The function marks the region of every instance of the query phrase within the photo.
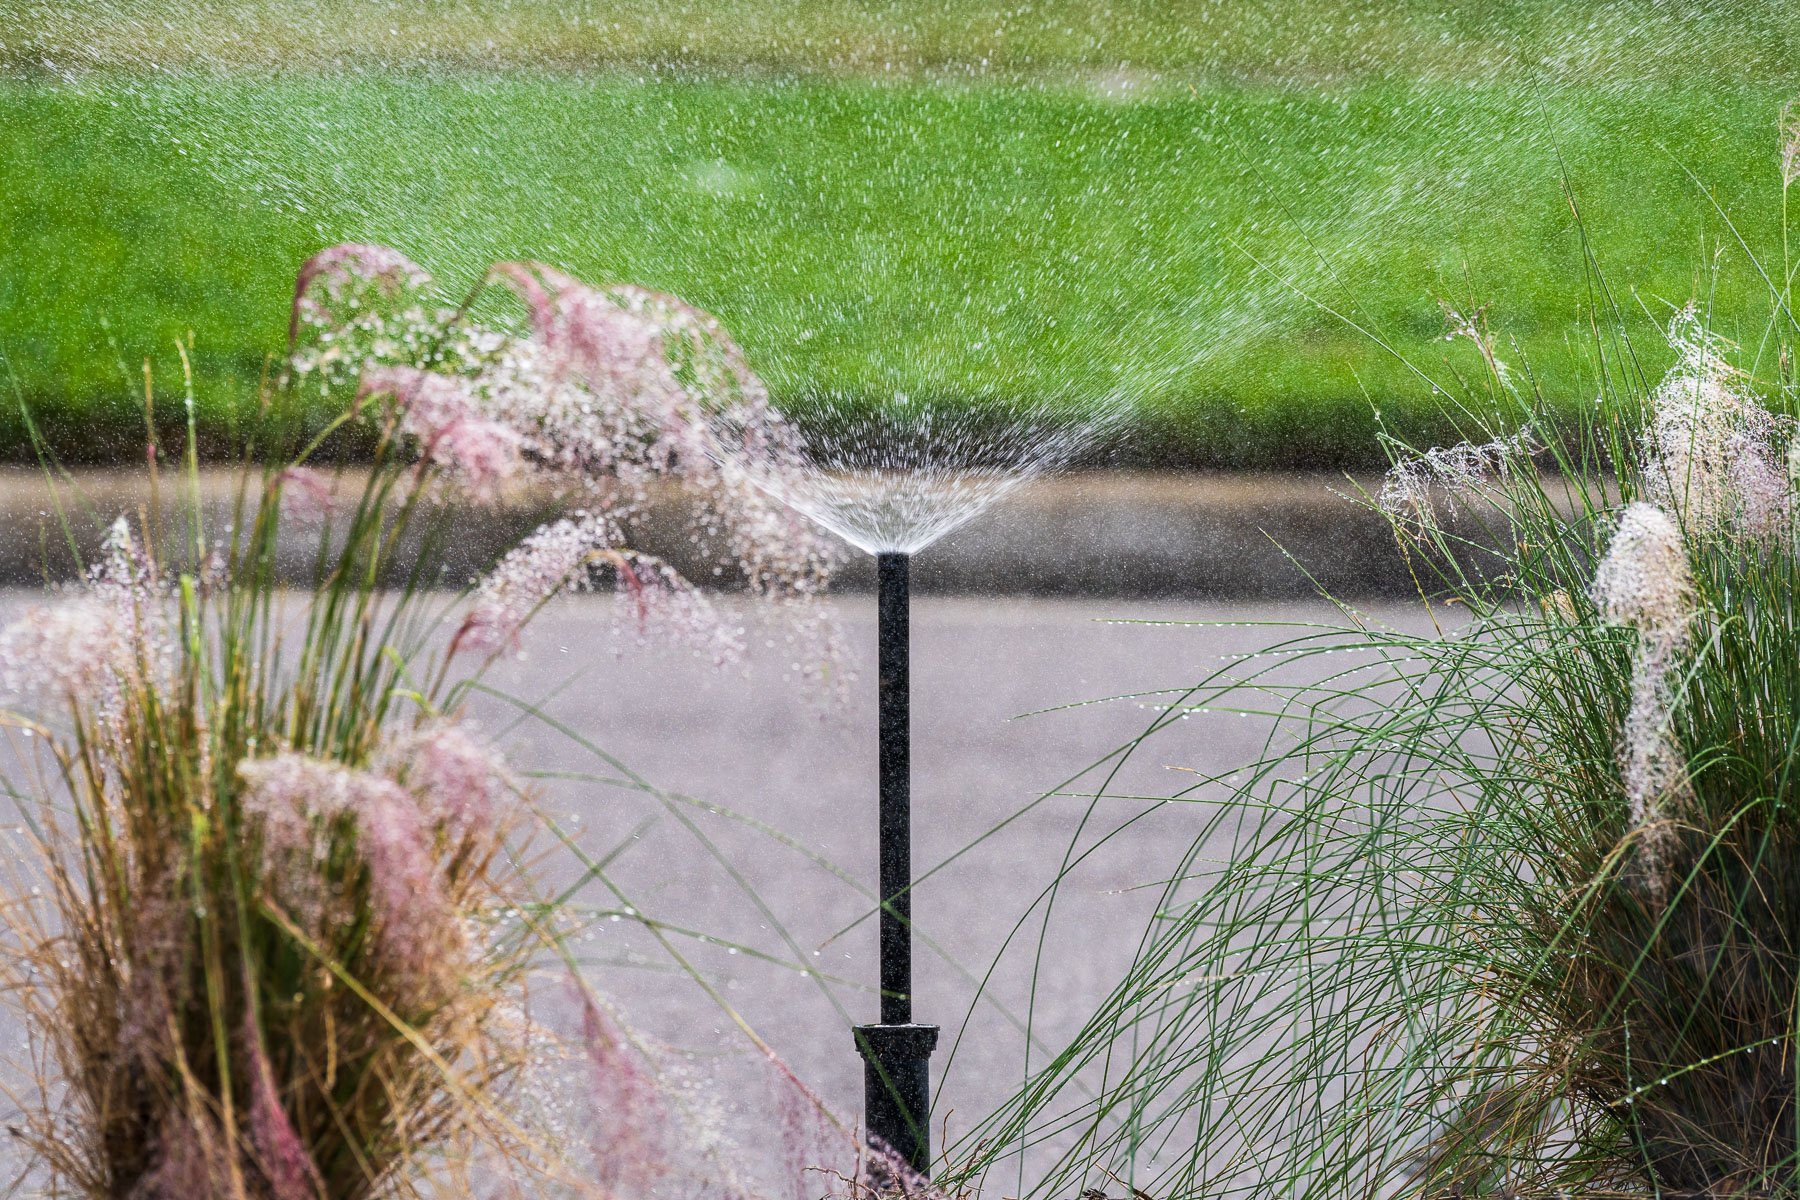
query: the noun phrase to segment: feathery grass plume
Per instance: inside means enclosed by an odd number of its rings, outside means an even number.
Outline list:
[[[430,305],[425,295],[431,281],[428,273],[398,251],[385,246],[350,243],[331,247],[309,258],[297,275],[289,323],[290,367],[298,377],[316,377],[322,390],[358,382],[364,362],[409,359],[434,344],[437,327],[451,317],[445,309]]]
[[[1437,447],[1396,461],[1385,475],[1377,503],[1387,515],[1420,527],[1435,526],[1439,518],[1441,501],[1454,508],[1480,498],[1496,497],[1503,472],[1521,466],[1530,467],[1533,455],[1543,448],[1531,428],[1525,428],[1478,445],[1463,442],[1451,447]]]
[[[1743,375],[1725,359],[1726,347],[1702,325],[1692,304],[1671,319],[1666,336],[1678,359],[1650,397],[1651,421],[1642,438],[1644,459],[1640,469],[1646,496],[1679,519],[1684,528],[1703,534],[1730,531],[1754,541],[1785,531],[1792,502],[1784,464],[1794,431],[1794,420],[1770,412],[1748,393]]]
[[[523,1073],[542,1057],[543,1032],[528,1020],[532,966],[562,953],[559,903],[536,894],[523,795],[500,753],[472,734],[461,711],[495,652],[516,645],[529,618],[555,593],[616,577],[622,616],[643,632],[666,620],[727,653],[732,635],[698,593],[661,563],[626,545],[617,507],[552,522],[504,557],[450,618],[422,591],[445,531],[427,527],[415,552],[403,535],[433,518],[424,501],[446,479],[483,496],[527,470],[575,476],[602,465],[617,477],[719,478],[703,420],[719,382],[707,348],[724,337],[678,302],[633,294],[619,318],[598,315],[599,295],[564,282],[556,332],[540,341],[485,330],[427,302],[425,274],[391,249],[346,245],[310,259],[296,283],[291,369],[272,387],[249,437],[247,477],[227,524],[209,530],[196,506],[171,546],[121,520],[78,586],[0,632],[0,681],[35,707],[4,719],[30,734],[53,783],[19,791],[26,869],[0,886],[0,983],[22,1017],[41,1076],[12,1125],[54,1193],[110,1200],[332,1200],[467,1193],[475,1181],[567,1179],[557,1148],[538,1144],[518,1119]],[[655,413],[604,465],[563,453],[537,410],[502,411],[492,365],[516,352],[521,362],[548,355],[589,401]],[[772,526],[752,524],[742,543],[760,587],[811,596],[826,561]],[[317,516],[341,490],[331,522],[306,521],[317,546],[312,588],[288,595],[274,577],[277,543],[305,510]],[[339,430],[359,421],[373,432],[372,458],[356,486],[330,487],[309,460]],[[348,408],[322,432],[303,427],[298,390],[313,377],[357,382]],[[727,371],[741,393],[755,378]]]
[[[138,546],[128,521],[121,516],[108,528],[98,561],[91,565],[77,588],[52,604],[36,604],[0,631],[0,688],[11,695],[32,696],[58,703],[81,698],[99,718],[115,712],[127,691],[136,686],[161,687],[173,656],[170,591]]]
[[[310,1152],[294,1127],[280,1096],[273,1067],[260,1041],[261,1033],[248,1022],[242,1035],[249,1059],[251,1101],[248,1116],[249,1140],[268,1183],[271,1200],[321,1200],[325,1185]]]
[[[418,596],[379,597],[372,576],[345,565],[379,558],[388,522],[367,497],[346,536],[322,554],[322,584],[286,616],[265,573],[281,520],[280,466],[268,466],[247,520],[235,523],[227,571],[203,589],[195,563],[164,563],[119,532],[65,609],[110,617],[105,640],[76,649],[99,664],[63,676],[33,722],[61,784],[18,799],[28,817],[31,890],[8,896],[0,972],[47,1077],[14,1127],[58,1194],[164,1200],[245,1197],[290,1200],[412,1194],[442,1158],[513,1154],[514,1133],[500,1111],[525,1050],[495,1016],[523,987],[525,970],[547,945],[508,916],[537,904],[518,861],[516,804],[490,784],[477,796],[443,764],[455,735],[445,717],[420,726],[395,708],[402,693],[435,710],[444,685],[418,691],[408,679],[430,656],[419,640],[370,656],[363,631],[379,609],[403,621]],[[4,637],[15,674],[48,679],[72,649],[41,638],[47,618],[32,613]],[[404,783],[373,767],[402,743],[439,748],[414,760]],[[312,632],[298,657],[284,651],[283,627],[298,617]],[[416,479],[412,463],[377,462],[374,479]]]
[[[1440,297],[1439,306],[1447,321],[1446,341],[1465,340],[1475,347],[1487,370],[1490,384],[1500,393],[1516,401],[1520,396],[1520,383],[1509,364],[1499,355],[1496,338],[1487,320],[1487,306],[1483,305],[1470,312],[1463,312]]]
[[[1478,443],[1472,440],[1419,453],[1408,451],[1395,454],[1376,501],[1382,511],[1418,536],[1442,534],[1441,517],[1491,504],[1503,497],[1502,476],[1509,471],[1536,469],[1535,459],[1546,448],[1528,419],[1513,431]],[[1475,347],[1486,370],[1486,384],[1490,400],[1517,405],[1521,387],[1510,366],[1500,357],[1483,307],[1468,315],[1440,299],[1449,326],[1446,341],[1466,340]]]
[[[754,594],[779,606],[809,674],[830,674],[840,657],[829,615],[816,603],[842,554],[819,530],[756,485],[756,479],[798,467],[799,435],[777,411],[740,349],[713,317],[671,296],[623,284],[595,288],[541,263],[497,263],[462,306],[433,308],[420,298],[430,282],[423,271],[385,247],[351,246],[324,251],[303,271],[295,302],[291,361],[298,374],[330,373],[354,361],[360,370],[359,411],[375,428],[412,441],[423,458],[479,496],[493,496],[507,483],[526,477],[570,497],[585,510],[552,536],[593,535],[587,551],[610,562],[614,579],[630,587],[649,574],[680,628],[716,614],[662,563],[640,573],[631,543],[653,496],[673,482],[692,505],[694,538],[728,564]],[[509,621],[575,581],[576,564],[550,582],[514,578],[527,564],[514,560],[481,585],[466,644],[497,648]],[[524,304],[524,331],[480,324],[469,316],[473,300],[488,289],[500,289]],[[710,652],[728,658],[738,633],[721,625],[706,635]],[[535,596],[522,610],[502,598]],[[627,597],[640,608],[652,589]]]
[[[450,905],[439,878],[434,843],[443,831],[431,829],[422,807],[449,811],[464,804],[463,795],[433,796],[422,787],[416,796],[386,776],[286,751],[272,758],[244,760],[238,772],[246,787],[241,804],[261,842],[261,874],[275,901],[303,915],[302,926],[315,936],[325,935],[324,920],[356,920],[354,910],[324,911],[317,894],[324,864],[343,851],[343,831],[349,830],[368,880],[364,892],[372,935],[367,944],[380,975],[424,988],[455,983],[443,973],[456,964],[464,948],[460,916]],[[460,788],[466,781],[439,774],[428,782]]]
[[[1783,458],[1794,454],[1790,421],[1755,400],[1787,393],[1751,371],[1791,361],[1792,327],[1780,285],[1770,287],[1770,343],[1745,366],[1688,311],[1668,331],[1678,359],[1664,379],[1644,375],[1633,313],[1601,309],[1592,350],[1603,399],[1576,427],[1546,431],[1543,469],[1487,471],[1487,444],[1546,408],[1529,393],[1470,433],[1470,448],[1404,464],[1390,516],[1398,542],[1447,550],[1413,558],[1427,608],[1388,625],[1346,604],[1339,624],[1302,625],[1261,657],[1200,679],[1098,769],[1111,773],[1145,753],[1177,764],[1195,725],[1234,712],[1271,719],[1257,759],[1177,794],[1192,840],[1154,875],[1164,883],[1131,965],[1078,1031],[1001,1106],[949,1144],[938,1183],[956,1188],[1001,1179],[1007,1195],[1044,1199],[1077,1195],[1357,1197],[1789,1200],[1800,1195],[1800,1042],[1800,547]],[[1478,472],[1493,536],[1476,545],[1411,517],[1419,479],[1444,462],[1452,479]],[[1462,421],[1490,408],[1491,394],[1454,397]],[[1623,292],[1593,278],[1590,296]]]
[[[0,631],[0,684],[14,696],[34,692],[60,698],[72,695],[111,697],[132,674],[135,666],[130,623],[115,609],[97,597],[83,595],[52,605],[33,605],[26,614]]]
[[[278,473],[277,480],[284,506],[283,515],[286,520],[300,523],[321,521],[330,517],[333,508],[334,490],[331,480],[325,473],[311,467],[289,467]]]
[[[820,1195],[821,1180],[839,1178],[870,1152],[830,1118],[820,1103],[774,1055],[761,1047],[758,1052],[767,1082],[765,1144],[750,1147],[733,1141],[718,1125],[718,1097],[707,1079],[696,1075],[670,1050],[629,1032],[587,992],[581,992],[581,1042],[585,1068],[582,1093],[593,1167],[590,1181],[598,1197],[698,1195],[727,1200],[770,1200],[783,1194],[799,1200]]]
[[[1672,676],[1679,654],[1688,644],[1693,616],[1693,583],[1681,531],[1663,511],[1641,501],[1627,506],[1591,584],[1601,620],[1635,629],[1640,634],[1631,681],[1631,705],[1625,720],[1620,753],[1633,830],[1639,833],[1644,878],[1653,892],[1663,891],[1666,848],[1672,835],[1668,824],[1685,787],[1685,763],[1672,731],[1675,697]]]
[[[492,747],[480,741],[464,724],[439,720],[423,727],[395,745],[387,770],[416,798],[429,824],[453,842],[487,836],[502,817],[506,798],[517,786],[502,756]]]
[[[665,562],[650,555],[625,550],[609,557],[604,563],[618,579],[614,589],[624,602],[615,609],[615,628],[621,635],[633,638],[640,646],[654,640],[680,642],[720,665],[737,660],[744,651],[744,630],[726,623],[705,593]]]
[[[665,562],[653,556],[617,547],[623,540],[616,523],[603,514],[579,513],[539,528],[512,551],[477,585],[461,626],[453,639],[453,649],[496,654],[517,648],[519,629],[560,593],[594,590],[599,582],[610,577],[621,602],[615,610],[615,624],[621,632],[633,632],[641,643],[654,631],[690,645],[721,664],[735,660],[743,650],[743,631],[725,621],[705,595]]]
[[[764,476],[785,477],[804,468],[800,435],[774,407],[742,350],[713,316],[669,295],[627,285],[594,288],[540,263],[501,263],[489,275],[524,301],[532,323],[522,387],[504,372],[494,386],[495,403],[519,420],[540,459],[590,485],[598,478],[614,483],[613,512],[630,532],[653,479],[672,475],[697,504],[693,534],[734,564],[751,593],[783,606],[810,673],[827,672],[840,657],[831,623],[814,602],[826,587],[842,552],[813,525],[758,484]]]
[[[595,1182],[605,1195],[654,1195],[667,1177],[678,1170],[682,1157],[682,1130],[676,1125],[664,1102],[664,1095],[643,1055],[630,1046],[622,1029],[589,997],[582,997],[583,1044],[587,1051],[589,1074],[587,1093],[593,1114],[588,1134],[595,1142]]]
[[[506,554],[476,587],[462,622],[452,640],[452,648],[491,652],[515,648],[523,626],[551,599],[566,588],[585,586],[590,566],[623,538],[615,523],[605,514],[579,513],[539,528]]]
[[[519,433],[508,425],[484,415],[464,381],[454,377],[403,366],[387,366],[364,370],[358,399],[385,398],[394,404],[398,429],[415,442],[422,460],[443,468],[476,495],[491,495],[523,472]]]

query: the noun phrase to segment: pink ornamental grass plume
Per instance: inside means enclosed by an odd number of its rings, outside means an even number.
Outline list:
[[[82,582],[0,638],[9,677],[58,698],[31,715],[53,775],[20,799],[29,828],[8,923],[5,989],[22,1016],[36,1087],[17,1089],[9,1130],[59,1192],[102,1200],[322,1200],[472,1193],[450,1182],[511,1164],[535,1176],[543,1162],[504,1111],[534,1052],[505,1014],[525,1005],[534,966],[559,948],[565,921],[532,876],[511,813],[497,807],[502,764],[446,727],[413,729],[405,713],[454,711],[464,683],[435,639],[402,656],[380,652],[385,636],[429,628],[440,610],[419,588],[383,588],[399,571],[430,569],[398,535],[433,475],[415,457],[489,480],[511,470],[510,437],[499,455],[474,453],[460,438],[495,421],[460,372],[499,344],[473,337],[446,358],[446,315],[420,306],[422,275],[391,252],[351,246],[314,259],[297,286],[296,332],[355,372],[447,362],[445,387],[400,374],[388,382],[425,393],[414,406],[366,404],[381,424],[354,519],[319,532],[317,587],[289,595],[267,567],[278,558],[282,506],[325,500],[320,478],[272,455],[307,433],[297,368],[275,380],[244,447],[272,473],[223,518],[168,505],[167,543],[140,547],[122,522]],[[407,773],[392,761],[396,742],[413,740]]]
[[[623,284],[597,289],[538,263],[502,263],[489,276],[519,294],[531,316],[532,334],[506,369],[519,372],[516,383],[498,382],[490,403],[512,415],[543,460],[590,482],[603,478],[636,488],[657,475],[678,477],[700,504],[700,522],[711,532],[729,530],[730,549],[755,588],[806,594],[819,589],[838,557],[835,545],[755,485],[758,478],[806,468],[800,433],[776,409],[741,349],[713,316],[674,297]]]
[[[370,903],[374,914],[377,953],[384,969],[411,988],[423,989],[406,998],[413,1001],[454,983],[454,972],[464,944],[463,931],[446,894],[425,823],[414,799],[393,785],[379,793],[381,799],[358,814],[358,846],[368,870]]]
[[[1770,446],[1753,440],[1746,435],[1739,435],[1735,442],[1728,483],[1737,496],[1739,529],[1753,543],[1764,545],[1788,529],[1793,511],[1793,497],[1789,479],[1778,462]]]
[[[149,599],[154,582],[154,573],[148,558],[138,545],[127,517],[119,516],[111,525],[102,543],[100,557],[87,571],[86,582],[89,589],[124,607]]]
[[[775,1165],[775,1183],[786,1184],[789,1200],[814,1200],[824,1179],[841,1175],[841,1166],[858,1162],[866,1150],[810,1089],[804,1085],[790,1067],[771,1052],[764,1053],[765,1074],[771,1094],[768,1108],[776,1114],[779,1152]],[[768,1200],[775,1200],[775,1189],[768,1189]]]
[[[170,1026],[177,1016],[179,982],[184,971],[190,916],[180,864],[167,862],[158,864],[140,863],[129,913],[125,914],[122,942],[130,947],[131,969],[121,996],[119,1027],[114,1043],[118,1060],[149,1068],[166,1061]]]
[[[324,1184],[315,1161],[294,1127],[277,1088],[274,1072],[256,1025],[247,1015],[242,1035],[250,1062],[250,1104],[247,1116],[249,1137],[259,1166],[267,1182],[269,1200],[323,1200]]]
[[[117,694],[121,678],[129,675],[134,657],[129,626],[115,609],[92,596],[74,596],[53,605],[34,605],[0,632],[0,688],[10,695],[35,695],[57,700],[101,701],[102,710],[115,707],[104,698]]]
[[[315,922],[329,898],[318,895],[319,873],[329,849],[328,827],[342,817],[355,822],[359,851],[367,869],[378,953],[384,968],[399,978],[423,980],[437,975],[462,938],[444,893],[418,801],[390,778],[286,751],[270,758],[244,761],[238,769],[245,786],[242,809],[259,822],[265,871],[279,898],[299,909],[301,917]]]
[[[114,521],[103,543],[101,555],[84,580],[83,591],[103,604],[126,634],[131,647],[130,660],[117,674],[121,684],[128,680],[156,688],[165,682],[172,668],[176,651],[173,630],[173,592],[168,582],[159,577],[150,555],[138,545],[129,522],[122,516]],[[217,555],[203,563],[201,574],[202,583],[216,583]]]
[[[743,651],[742,631],[726,623],[706,595],[660,558],[620,547],[621,535],[615,523],[605,515],[584,513],[543,526],[507,555],[476,587],[468,611],[453,640],[453,650],[497,653],[516,648],[521,627],[545,604],[561,592],[593,591],[599,581],[611,577],[619,601],[614,620],[619,629],[646,641],[655,632],[684,641],[722,664],[736,659]]]
[[[371,287],[390,297],[420,290],[430,283],[430,275],[396,249],[379,244],[347,243],[330,247],[308,258],[297,274],[290,314],[289,343],[297,343],[302,325],[331,326],[339,317],[332,304],[348,295]]]
[[[333,506],[334,490],[331,479],[319,470],[302,466],[289,466],[276,474],[276,486],[280,489],[283,514],[291,519],[308,523],[322,521],[329,517]]]
[[[239,764],[238,774],[244,786],[240,801],[244,812],[259,822],[266,853],[310,852],[313,848],[315,821],[328,821],[378,802],[378,793],[393,786],[390,780],[286,750],[271,757],[246,760]]]
[[[694,482],[714,473],[712,416],[730,406],[761,406],[753,421],[773,427],[784,425],[766,405],[766,392],[744,362],[742,353],[711,317],[673,298],[626,286],[595,288],[540,263],[500,263],[490,270],[490,278],[513,291],[527,305],[533,350],[525,387],[505,386],[506,408],[520,425],[531,429],[541,454],[564,470],[591,477],[618,477],[633,483],[655,475],[675,474]]]
[[[515,647],[524,624],[552,597],[584,576],[596,557],[622,539],[616,525],[603,514],[581,513],[542,526],[506,555],[475,589],[467,614],[452,641],[452,652],[464,649],[497,653]]]
[[[337,385],[354,383],[367,363],[420,365],[427,354],[443,346],[443,335],[456,314],[429,301],[429,276],[404,256],[387,247],[356,244],[329,248],[310,259],[300,272],[290,316],[289,383],[310,375],[326,393]]]
[[[677,1121],[665,1104],[663,1092],[643,1054],[628,1042],[622,1030],[583,989],[581,1043],[587,1058],[587,1096],[596,1183],[604,1196],[651,1196],[685,1157]]]
[[[461,379],[469,388],[461,396],[445,391],[418,399],[424,441],[453,422],[427,412],[440,403],[460,416],[472,409],[511,429],[542,464],[587,477],[674,473],[693,480],[715,472],[715,438],[723,433],[735,454],[798,461],[799,438],[769,403],[766,389],[716,318],[671,296],[628,285],[595,288],[541,263],[519,262],[494,265],[486,278],[512,291],[525,304],[531,333],[526,339],[505,337],[472,324],[457,310],[438,313],[430,376]],[[405,257],[383,247],[348,245],[323,251],[303,268],[296,294],[295,325],[317,325],[339,343],[357,326],[377,319],[358,308],[357,297],[392,294],[422,287],[429,278]],[[364,389],[400,392],[419,386],[417,380],[380,374],[388,367],[420,368],[423,348],[391,339],[366,354]],[[352,296],[337,306],[326,303],[342,293]]]
[[[491,496],[500,486],[518,477],[524,470],[521,435],[511,427],[482,413],[466,382],[454,377],[404,366],[375,367],[364,372],[358,399],[391,398],[401,431],[416,441],[422,460],[449,471],[473,493]]]
[[[1640,636],[1633,664],[1630,707],[1626,717],[1619,751],[1622,780],[1629,803],[1632,829],[1640,833],[1643,873],[1653,891],[1661,891],[1670,835],[1667,819],[1686,789],[1686,763],[1673,734],[1673,671],[1680,652],[1688,644],[1695,606],[1692,576],[1682,533],[1671,518],[1656,507],[1640,502],[1628,506],[1592,581],[1592,594],[1605,621],[1635,629]]]
[[[242,1180],[235,1177],[226,1139],[216,1117],[189,1107],[167,1112],[156,1134],[152,1169],[135,1182],[128,1200],[206,1200],[243,1194]]]
[[[0,689],[8,694],[81,704],[102,720],[117,711],[125,689],[140,684],[157,687],[168,671],[173,655],[167,592],[155,578],[146,557],[137,549],[128,523],[122,517],[111,526],[99,558],[78,586],[53,603],[33,605],[0,632]]]
[[[602,565],[612,572],[619,601],[613,614],[616,629],[646,645],[654,636],[664,636],[692,647],[696,652],[711,657],[717,666],[736,661],[744,651],[744,631],[727,623],[707,596],[662,559],[631,551],[619,551],[607,556]]]
[[[756,1063],[768,1088],[766,1102],[749,1107],[758,1116],[754,1145],[731,1135],[715,1084],[686,1070],[677,1054],[632,1036],[604,1011],[587,988],[578,986],[581,1008],[580,1046],[586,1066],[582,1082],[596,1197],[706,1196],[718,1200],[806,1200],[819,1195],[828,1180],[858,1162],[864,1152],[849,1132],[772,1052],[761,1046]]]
[[[413,796],[428,820],[454,844],[472,836],[484,836],[495,829],[502,804],[513,785],[502,757],[456,722],[436,721],[397,743],[392,758],[394,776]]]
[[[806,464],[799,433],[776,410],[743,353],[714,317],[673,297],[627,285],[591,286],[541,263],[497,263],[484,281],[510,290],[524,304],[529,332],[521,336],[480,325],[463,309],[425,313],[412,296],[426,278],[401,256],[352,245],[321,253],[304,272],[295,307],[326,348],[295,346],[295,370],[356,358],[362,395],[392,398],[391,414],[422,456],[483,495],[527,473],[568,494],[602,494],[610,530],[548,525],[529,554],[507,560],[483,586],[454,646],[495,651],[513,646],[519,619],[564,586],[587,586],[575,568],[610,562],[628,595],[647,561],[625,558],[626,529],[635,525],[657,481],[676,482],[694,514],[694,536],[732,563],[754,593],[785,605],[802,670],[824,676],[839,652],[829,616],[812,603],[824,590],[843,549],[756,484]],[[720,658],[731,654],[701,597],[655,568],[666,628],[708,631],[702,640]],[[592,533],[560,567],[549,544]],[[397,316],[382,307],[412,304]]]

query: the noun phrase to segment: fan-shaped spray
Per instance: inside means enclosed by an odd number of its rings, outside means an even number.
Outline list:
[[[1102,442],[1126,409],[1117,398],[1078,409],[1050,405],[1000,402],[981,408],[939,408],[898,399],[878,406],[826,403],[794,418],[802,438],[798,453],[776,469],[765,462],[751,465],[748,476],[757,485],[849,543],[870,554],[916,554],[973,519],[1005,495],[1033,478],[1068,464]]]

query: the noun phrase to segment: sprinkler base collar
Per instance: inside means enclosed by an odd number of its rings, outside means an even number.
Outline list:
[[[865,1111],[869,1139],[891,1150],[923,1176],[930,1174],[929,1094],[928,1059],[938,1039],[939,1026],[921,1024],[876,1024],[855,1026],[856,1044],[865,1061]]]

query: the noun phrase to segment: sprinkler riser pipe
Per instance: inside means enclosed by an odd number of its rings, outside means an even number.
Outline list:
[[[855,1030],[856,1044],[865,1061],[865,1119],[870,1138],[895,1153],[923,1177],[929,1174],[930,1156],[929,1105],[929,1057],[940,1031],[936,1025],[880,1025],[857,1026]]]
[[[911,950],[910,693],[910,556],[899,551],[877,554],[878,580],[878,784],[879,894],[884,902],[879,923],[880,1024],[856,1027],[857,1045],[865,1060],[865,1120],[869,1137],[896,1153],[923,1176],[929,1169],[929,1056],[937,1039],[938,1027],[913,1024]]]
[[[909,556],[900,552],[878,554],[878,755],[879,811],[878,815],[879,893],[884,903],[879,925],[880,1022],[885,1025],[908,1025],[912,1022],[910,903],[911,865],[910,776],[910,603]]]

